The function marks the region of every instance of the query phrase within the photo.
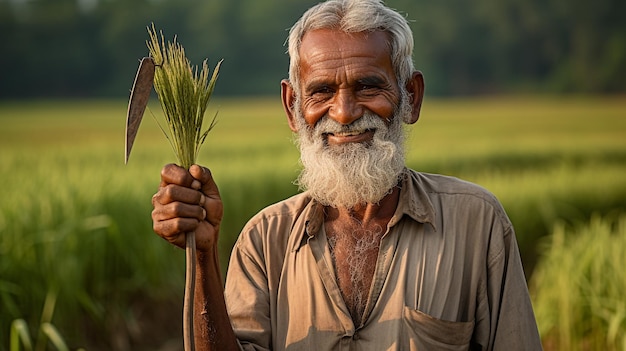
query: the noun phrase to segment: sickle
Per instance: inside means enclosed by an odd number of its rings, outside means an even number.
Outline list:
[[[144,57],[141,61],[137,72],[131,92],[127,114],[126,127],[125,156],[125,163],[127,163],[136,135],[144,114],[150,95],[152,89],[155,71],[155,63],[152,57]]]
[[[131,92],[128,108],[126,126],[125,163],[127,163],[136,136],[152,90],[155,72],[155,63],[153,58],[149,57],[145,57],[141,60]],[[184,351],[195,351],[195,344],[193,326],[193,307],[196,271],[195,267],[196,261],[196,254],[195,233],[191,232],[186,234],[186,264],[185,287],[183,307],[183,329]]]

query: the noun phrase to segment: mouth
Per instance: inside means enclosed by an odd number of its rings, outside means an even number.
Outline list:
[[[368,142],[372,140],[375,133],[375,129],[367,129],[363,130],[343,131],[331,133],[324,133],[323,135],[328,145],[337,145],[349,143],[357,143]]]

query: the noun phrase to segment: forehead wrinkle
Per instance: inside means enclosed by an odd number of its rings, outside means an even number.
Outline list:
[[[386,33],[380,32],[369,32],[348,33],[336,30],[324,29],[318,29],[306,33],[302,39],[301,46],[299,47],[300,61],[316,62],[321,55],[323,58],[330,55],[329,60],[342,60],[356,58],[373,58],[378,57],[381,53],[391,59],[391,53]],[[346,45],[346,41],[358,44],[352,45]]]

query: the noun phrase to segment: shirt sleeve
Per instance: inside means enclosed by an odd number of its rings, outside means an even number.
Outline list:
[[[509,351],[526,350],[542,350],[541,343],[523,269],[518,247],[512,226],[507,226],[504,230],[502,235],[492,236],[492,245],[500,248],[497,253],[489,257],[487,279],[487,298],[490,316],[489,343],[487,350],[505,350]],[[502,240],[501,244],[493,242],[493,240]]]
[[[225,296],[228,312],[236,335],[242,350],[271,350],[272,344],[270,302],[267,273],[262,248],[255,244],[249,233],[242,233],[234,247],[231,255],[225,287]]]

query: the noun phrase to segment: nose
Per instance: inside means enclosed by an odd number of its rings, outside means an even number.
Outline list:
[[[345,89],[340,89],[336,93],[328,112],[329,117],[341,124],[348,125],[363,116],[363,108],[356,100],[353,94]]]

